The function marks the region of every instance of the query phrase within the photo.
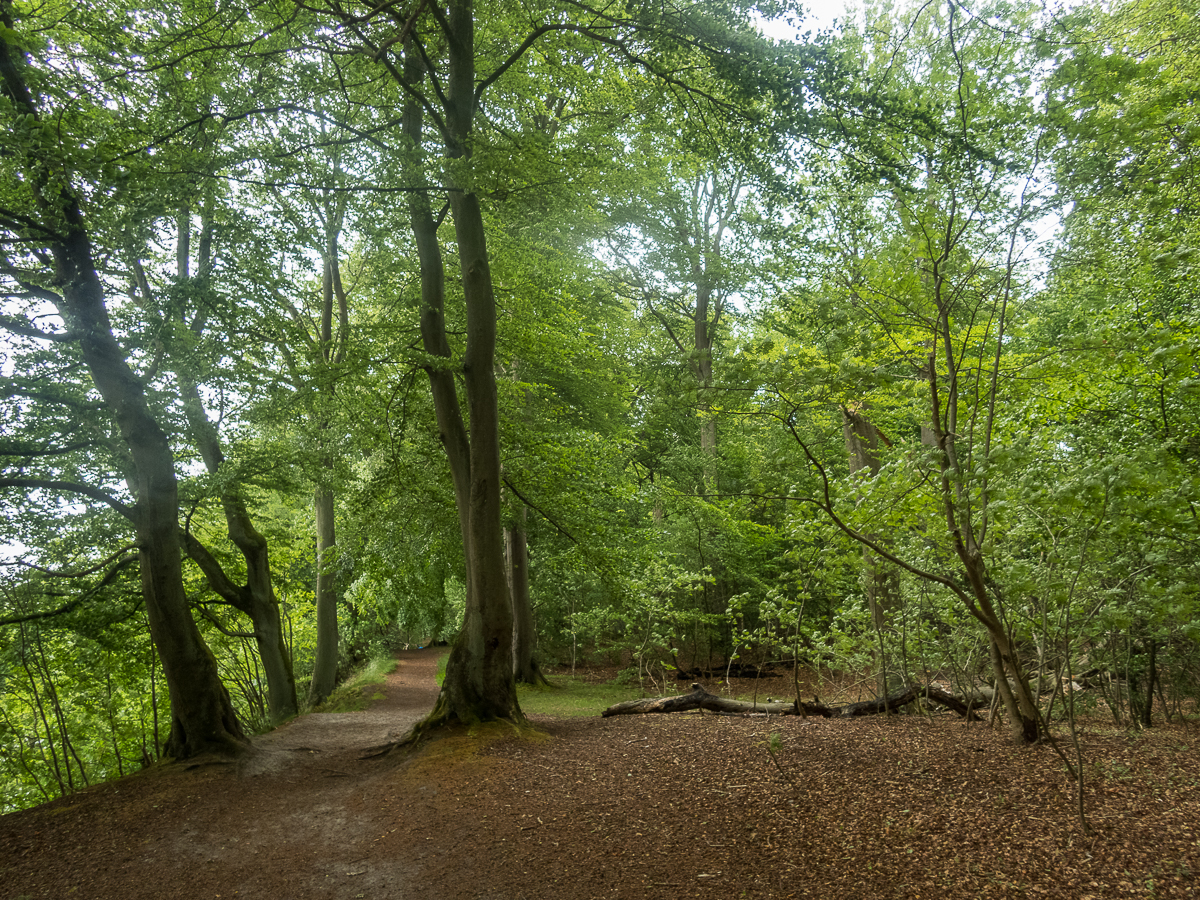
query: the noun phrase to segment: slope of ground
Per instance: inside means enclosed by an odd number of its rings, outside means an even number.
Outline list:
[[[408,651],[380,691],[386,696],[366,712],[307,716],[257,740],[258,751],[240,763],[167,766],[0,819],[0,898],[289,898],[398,898],[520,900],[571,898],[763,898],[1188,897],[1200,889],[1200,753],[1193,734],[1171,727],[1137,736],[1086,734],[1088,834],[1079,826],[1062,764],[1047,747],[1015,749],[1002,733],[944,718],[899,717],[852,720],[765,719],[699,715],[534,720],[542,736],[517,740],[505,726],[446,737],[409,756],[362,759],[362,751],[405,729],[433,705],[435,653]],[[778,767],[767,750],[776,733]]]

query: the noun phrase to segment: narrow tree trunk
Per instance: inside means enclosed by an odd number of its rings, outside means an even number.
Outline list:
[[[882,562],[870,548],[863,547],[863,582],[878,646],[879,696],[884,697],[900,685],[889,678],[889,660],[888,645],[890,634],[889,618],[901,606],[899,575],[895,567]],[[882,432],[860,413],[843,406],[843,430],[849,458],[849,467],[852,474],[865,470],[873,477],[881,471],[880,443],[888,443]],[[881,541],[880,535],[868,534],[872,540]]]
[[[717,493],[717,452],[718,440],[716,419],[713,415],[710,394],[713,382],[712,335],[709,321],[709,312],[712,290],[703,275],[699,275],[696,287],[697,301],[694,319],[694,339],[696,358],[695,367],[699,397],[698,406],[701,456],[703,468],[702,474],[703,494],[710,496]]]
[[[335,543],[335,495],[328,485],[319,483],[314,496],[317,572],[314,586],[317,626],[315,660],[309,695],[310,704],[315,705],[328,698],[336,683],[339,648],[338,597],[337,579],[331,570]],[[337,199],[326,198],[323,218],[326,228],[323,263],[321,322],[318,338],[320,359],[328,368],[343,363],[349,338],[348,300],[340,278],[339,243],[346,207],[345,195],[338,195]],[[336,391],[336,381],[329,376],[318,390],[327,402],[332,402]],[[321,418],[316,425],[324,443],[330,431],[329,420]],[[325,469],[332,467],[333,459],[325,457]],[[340,158],[334,166],[340,176]],[[335,306],[338,326],[334,332]]]
[[[338,601],[334,574],[331,570],[332,552],[335,545],[334,496],[331,491],[319,488],[315,491],[314,506],[316,525],[316,568],[315,591],[317,635],[316,656],[308,701],[314,706],[327,698],[335,686],[337,669],[339,643],[338,620]]]
[[[1141,710],[1140,723],[1144,728],[1152,728],[1152,711],[1154,699],[1154,689],[1157,678],[1157,642],[1153,639],[1148,640],[1148,665],[1146,691],[1144,705]]]
[[[527,510],[524,504],[519,504],[515,522],[506,530],[506,549],[507,565],[510,576],[510,591],[512,599],[513,618],[512,646],[514,678],[519,683],[534,684],[547,682],[534,657],[535,626],[529,592],[528,547],[525,526]]]
[[[258,651],[267,681],[269,718],[276,723],[298,712],[291,657],[284,635],[278,602],[273,590],[268,541],[255,528],[237,482],[227,482],[219,493],[229,537],[241,553],[246,569],[246,585],[234,589],[214,558],[205,548],[200,559],[195,552],[199,542],[190,536],[185,543],[186,550],[202,567],[212,587],[251,619]],[[217,476],[225,461],[219,432],[207,416],[196,379],[189,370],[187,359],[177,359],[174,366],[184,411],[194,442],[209,473]],[[211,213],[205,210],[198,246],[197,277],[191,278],[189,250],[190,246],[191,218],[189,207],[185,206],[178,216],[177,249],[177,276],[180,282],[192,281],[203,291],[211,274],[213,226]],[[190,324],[180,318],[179,328],[190,330],[198,339],[204,332],[207,313],[203,305]],[[134,269],[147,300],[150,296],[150,285],[135,260]]]

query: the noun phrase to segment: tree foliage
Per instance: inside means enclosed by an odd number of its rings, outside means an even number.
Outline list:
[[[1062,681],[1089,671],[1117,722],[1147,725],[1196,701],[1197,423],[1195,21],[1190,8],[1148,0],[1050,14],[1029,3],[869,5],[836,32],[778,41],[764,36],[800,19],[792,4],[560,2],[204,5],[74,7],[6,1],[0,7],[0,284],[4,567],[0,590],[0,760],[15,803],[36,802],[160,757],[241,746],[242,734],[320,700],[352,664],[398,643],[453,642],[447,686],[428,723],[521,717],[512,680],[533,664],[608,656],[660,687],[672,670],[776,661],[877,675],[881,690],[943,676],[963,692],[994,691],[1018,740],[1052,735],[1065,708]]]

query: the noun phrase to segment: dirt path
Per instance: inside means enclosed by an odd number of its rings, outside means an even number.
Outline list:
[[[363,750],[402,732],[432,708],[438,691],[434,680],[438,651],[400,652],[400,663],[384,684],[367,689],[385,695],[364,712],[307,715],[255,740],[255,752],[234,764],[174,765],[98,787],[46,806],[0,818],[0,898],[204,898],[208,897],[333,898],[411,896],[404,866],[372,861],[373,842],[395,823],[383,783],[394,767],[360,759]]]
[[[944,717],[912,716],[850,720],[763,719],[694,714],[533,720],[544,735],[517,741],[506,725],[437,739],[410,757],[363,760],[360,752],[405,729],[433,705],[435,652],[412,652],[380,690],[385,696],[364,713],[304,717],[259,740],[257,754],[234,765],[167,766],[0,819],[0,900],[253,898],[257,900],[727,900],[811,897],[825,900],[1027,898],[1200,897],[1200,746],[1190,730],[1171,726],[1136,735],[1099,728],[1084,737],[1090,832],[1080,829],[1061,762],[1048,747],[1014,748],[1002,732]]]

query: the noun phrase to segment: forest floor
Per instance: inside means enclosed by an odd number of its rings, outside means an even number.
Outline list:
[[[1200,895],[1200,743],[1195,732],[1171,725],[1133,735],[1094,726],[1083,738],[1089,832],[1081,829],[1064,766],[1049,747],[1016,748],[1003,732],[937,715],[851,719],[745,718],[700,714],[533,719],[538,734],[518,738],[508,726],[446,736],[415,752],[365,760],[363,751],[404,730],[433,706],[437,651],[410,651],[384,685],[368,689],[385,695],[364,712],[305,716],[255,740],[256,751],[236,763],[199,762],[162,766],[0,819],[0,899],[20,898],[175,898],[521,900],[786,898],[1183,897]],[[767,748],[778,733],[777,766]]]

